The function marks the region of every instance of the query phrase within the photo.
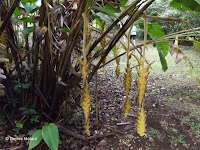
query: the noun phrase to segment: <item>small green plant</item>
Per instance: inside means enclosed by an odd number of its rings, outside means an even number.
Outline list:
[[[165,137],[166,136],[162,135],[162,133],[161,133],[157,130],[153,128],[151,128],[151,132],[159,141],[163,141]]]
[[[22,107],[18,110],[22,111],[23,116],[24,115],[33,116],[30,118],[30,122],[33,124],[34,123],[38,123],[39,122],[38,117],[39,119],[39,115],[37,115],[38,113],[33,109],[29,109],[25,107]]]
[[[27,89],[32,86],[31,85],[30,83],[27,83],[23,84],[25,83],[20,83],[20,82],[16,80],[14,81],[16,85],[15,84],[14,89],[15,93],[20,94],[22,91],[22,89]]]
[[[20,129],[24,128],[23,127],[23,124],[21,123],[16,123],[16,128],[11,129],[14,131],[19,135],[22,133],[20,133]]]
[[[25,107],[21,107],[19,110],[23,112],[24,115],[34,115],[39,114],[33,109],[29,109]]]
[[[30,120],[30,121],[33,125],[33,123],[38,123],[39,122],[38,117],[39,119],[39,115],[35,115],[37,116],[33,116]]]
[[[45,125],[40,129],[34,132],[31,138],[29,145],[29,149],[31,149],[37,146],[41,141],[43,139],[48,146],[51,150],[56,150],[58,149],[59,139],[59,132],[57,126],[53,123],[48,124],[50,125]]]

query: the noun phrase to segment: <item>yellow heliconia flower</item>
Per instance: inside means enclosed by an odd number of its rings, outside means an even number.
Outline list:
[[[127,95],[126,100],[124,104],[125,118],[129,115],[129,113],[131,110],[131,102],[128,96]]]
[[[145,113],[143,106],[140,108],[139,109],[138,116],[136,128],[137,132],[140,136],[145,136],[145,125],[146,127],[145,120],[145,116],[146,118]]]
[[[85,82],[82,90],[82,100],[81,98],[82,102],[81,104],[82,106],[85,118],[85,131],[89,137],[90,134],[89,129],[90,128],[89,125],[89,119],[91,108],[91,99],[89,90],[89,86],[88,82]]]

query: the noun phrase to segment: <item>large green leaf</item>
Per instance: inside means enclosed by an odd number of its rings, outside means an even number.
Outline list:
[[[94,5],[94,9],[95,9],[103,13],[113,17],[116,18],[118,18],[115,14],[108,10],[107,9],[95,6]]]
[[[111,19],[104,14],[100,12],[98,13],[97,13],[93,16],[96,18],[100,18],[100,19],[105,21],[110,24],[114,23],[113,22],[112,19]]]
[[[35,23],[37,21],[35,19],[28,17],[24,17],[20,19],[22,21],[31,23]]]
[[[59,132],[57,126],[54,124],[52,123],[48,125],[44,125],[42,128],[42,135],[44,140],[48,146],[51,150],[56,150],[58,149],[59,139]]]
[[[33,32],[34,31],[34,27],[28,27],[24,29],[23,28],[22,33],[23,35],[27,35]]]
[[[165,58],[166,54],[167,55],[169,51],[169,43],[167,42],[159,42],[161,43],[156,43],[156,45],[160,59],[162,66],[163,71],[166,71],[168,67],[167,66],[167,62]],[[155,39],[161,37],[165,35],[160,26],[156,21],[155,23],[149,24],[148,25],[148,32],[152,39]],[[138,25],[140,25],[140,28],[144,29],[144,24],[142,23]]]
[[[42,135],[42,130],[41,129],[36,131],[35,131],[32,136],[32,140],[30,140],[29,145],[29,149],[31,149],[37,146],[43,138]]]
[[[182,10],[195,11],[200,12],[200,0],[173,0],[170,2],[170,6],[171,6],[177,9]]]
[[[17,8],[16,8],[13,13],[14,13],[14,14],[16,17],[22,15],[22,12]]]

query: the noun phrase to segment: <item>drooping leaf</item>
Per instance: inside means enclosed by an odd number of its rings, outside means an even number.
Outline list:
[[[115,14],[108,10],[107,9],[96,6],[94,6],[94,10],[95,9],[103,13],[104,14],[106,14],[115,18],[118,18]]]
[[[32,136],[33,140],[30,140],[29,145],[29,149],[31,149],[37,146],[43,138],[42,135],[42,130],[41,129],[36,131],[35,131]]]
[[[169,43],[167,42],[159,42],[161,43],[156,43],[156,45],[160,59],[162,66],[163,71],[166,71],[168,67],[167,66],[167,62],[165,58],[166,54],[167,55],[169,51]],[[160,26],[157,22],[154,22],[156,23],[148,24],[148,32],[152,39],[155,39],[161,37],[165,35]],[[138,24],[140,25],[140,28],[144,29],[144,24],[142,23]]]
[[[158,52],[162,66],[162,70],[165,71],[168,69],[167,62],[165,58],[165,55],[158,45],[157,45],[158,43],[157,44],[156,43],[157,47]]]
[[[42,128],[42,136],[44,140],[48,146],[51,150],[56,150],[58,149],[59,139],[59,133],[58,129],[56,125],[52,123],[48,124],[50,125],[44,125]]]
[[[171,6],[175,8],[180,10],[193,11],[200,12],[200,0],[173,0],[170,2],[170,6]]]
[[[34,27],[28,27],[24,29],[23,28],[22,33],[23,35],[27,35],[33,32],[34,31]]]
[[[93,16],[96,18],[100,18],[100,19],[105,21],[110,24],[114,23],[113,22],[112,19],[111,19],[104,14],[100,12],[98,13],[97,13]]]
[[[100,29],[101,31],[102,29],[102,25],[101,21],[97,18],[96,17],[96,21]]]
[[[35,19],[28,17],[24,17],[20,19],[20,20],[24,22],[35,23],[37,21]]]
[[[186,56],[184,54],[180,49],[177,54],[175,62],[178,63]]]

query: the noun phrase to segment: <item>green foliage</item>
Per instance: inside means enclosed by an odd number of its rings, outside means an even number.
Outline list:
[[[33,109],[29,109],[25,107],[22,107],[18,110],[23,111],[23,114],[26,115],[34,115],[39,114]]]
[[[111,19],[104,14],[100,12],[98,14],[97,12],[94,16],[95,18],[99,18],[99,19],[103,20],[109,24],[112,24],[113,23],[112,19]]]
[[[22,12],[17,8],[16,8],[13,13],[14,13],[14,14],[16,17],[22,15]]]
[[[113,13],[120,13],[122,11],[119,9],[115,9],[109,5],[107,3],[105,6],[106,11],[107,10],[108,10]]]
[[[31,13],[33,13],[39,9],[39,7],[35,5],[27,3],[26,2],[26,6],[25,4],[24,7],[26,11],[26,12]]]
[[[169,1],[157,1],[153,3],[155,4],[153,5],[152,5],[146,10],[146,14],[149,15],[163,17],[168,18],[173,17],[171,18],[176,18],[180,19],[185,20],[194,28],[199,27],[200,17],[200,13],[198,13],[194,11],[188,11],[176,9],[172,7],[169,7]],[[183,30],[187,30],[189,28],[185,24],[177,22],[167,21],[161,21],[150,19],[149,20],[151,23],[157,21],[159,21],[158,22],[162,29],[165,34],[169,34]],[[179,44],[191,46],[192,44],[192,42],[183,41],[179,41]],[[198,40],[199,40],[199,38],[195,39]],[[140,34],[140,38],[142,38],[141,36]],[[167,8],[169,9],[166,9]]]
[[[11,129],[14,131],[19,135],[22,133],[20,133],[20,129],[24,128],[23,127],[23,124],[21,123],[16,123],[16,128]]]
[[[115,14],[108,10],[100,7],[94,6],[94,9],[98,10],[98,11],[103,13],[104,14],[108,15],[115,18],[118,18]]]
[[[166,54],[167,55],[169,51],[169,43],[167,42],[159,42],[161,43],[156,43],[157,48],[159,55],[162,66],[163,71],[166,71],[168,67],[167,66],[167,62],[165,58]],[[155,23],[149,24],[148,25],[148,32],[152,39],[155,39],[165,35],[160,26],[156,21]],[[140,25],[140,28],[144,29],[144,24],[142,23],[138,24]]]
[[[181,0],[183,1],[177,0],[172,0],[170,4],[170,6],[174,7],[174,8],[182,10],[193,11],[200,12],[200,1],[198,0]]]
[[[29,144],[29,149],[31,149],[35,147],[39,144],[42,139],[44,139],[44,140],[48,146],[51,150],[56,150],[58,149],[59,139],[59,133],[58,129],[56,125],[52,123],[48,124],[50,125],[45,125],[40,129],[33,133],[32,138],[38,139],[36,140],[31,140]]]
[[[29,149],[31,149],[37,146],[41,141],[43,139],[42,134],[42,129],[38,129],[40,130],[35,131],[32,136],[32,138],[33,138],[37,140],[31,140],[29,144]]]
[[[24,36],[29,34],[33,32],[36,27],[32,26],[34,27],[28,27],[22,30],[22,33]]]
[[[35,23],[36,21],[36,20],[30,17],[24,17],[20,19],[18,19],[24,22]]]
[[[27,90],[31,85],[31,83],[20,83],[20,82],[15,80],[14,83],[15,83],[14,90],[17,94],[19,94],[23,91],[21,90]]]

